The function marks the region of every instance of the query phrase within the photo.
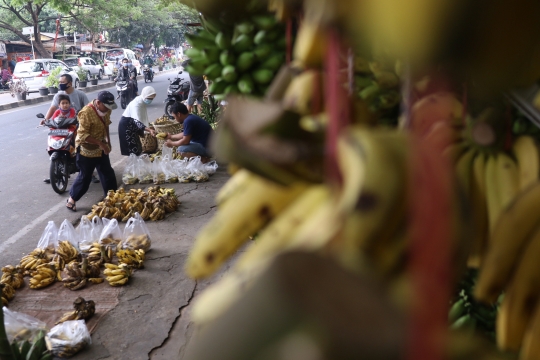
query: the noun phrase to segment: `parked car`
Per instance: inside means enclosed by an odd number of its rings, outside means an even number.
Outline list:
[[[117,62],[120,64],[123,58],[127,58],[137,70],[137,74],[140,75],[142,74],[141,69],[141,64],[137,58],[136,58],[135,54],[132,50],[121,48],[116,48],[114,49],[109,49],[105,54],[105,58],[104,69],[106,75],[112,75],[114,71],[115,66],[117,66]]]
[[[37,92],[39,88],[44,86],[45,81],[51,71],[60,66],[63,69],[61,75],[66,73],[72,76],[73,80],[73,86],[78,88],[79,79],[75,71],[62,61],[55,59],[37,59],[35,60],[29,60],[18,62],[15,67],[13,75],[13,80],[21,79],[26,83],[31,93],[32,92]]]
[[[64,62],[65,63],[76,71],[80,68],[86,70],[89,79],[94,75],[98,77],[98,79],[102,79],[104,72],[102,67],[98,64],[92,58],[86,57],[81,57],[77,58],[73,58],[65,59]]]

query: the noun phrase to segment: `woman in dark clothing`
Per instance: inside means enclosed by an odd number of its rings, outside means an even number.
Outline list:
[[[139,136],[144,136],[146,131],[153,135],[154,135],[154,130],[147,127],[148,125],[148,119],[146,106],[149,105],[156,95],[155,90],[150,86],[143,88],[141,95],[136,97],[128,106],[121,117],[118,127],[118,131],[121,154],[128,156],[133,153],[139,156],[142,152],[142,145]]]

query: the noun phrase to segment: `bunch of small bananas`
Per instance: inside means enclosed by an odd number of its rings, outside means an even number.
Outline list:
[[[162,150],[158,150],[158,151],[154,153],[149,156],[149,160],[153,163],[156,158],[161,156],[162,154]]]
[[[93,300],[86,301],[83,297],[79,297],[74,301],[73,305],[74,311],[66,312],[56,324],[56,325],[63,322],[68,321],[75,320],[79,320],[83,319],[86,320],[93,316],[95,312],[95,304]]]
[[[15,295],[15,290],[13,287],[8,284],[2,283],[0,283],[0,285],[2,288],[2,298],[1,298],[3,306],[7,306],[8,305],[9,301],[13,299]]]
[[[24,275],[29,275],[29,271],[34,270],[40,265],[49,262],[49,254],[43,249],[37,248],[20,260],[20,265],[23,271],[24,271]]]
[[[128,265],[123,263],[118,265],[105,263],[106,268],[103,273],[106,275],[106,279],[109,283],[109,285],[114,286],[121,286],[126,284],[132,274],[132,268]]]
[[[87,254],[87,257],[89,264],[95,264],[99,266],[103,263],[108,263],[112,262],[113,252],[112,246],[108,245],[103,245],[98,242],[93,242]]]
[[[167,133],[158,133],[156,136],[156,138],[164,140],[167,138]]]
[[[119,262],[124,264],[129,265],[136,269],[140,269],[144,268],[145,251],[141,249],[133,250],[128,248],[119,250],[116,254]]]
[[[79,253],[77,249],[69,242],[69,241],[65,240],[64,241],[60,241],[56,250],[56,253],[63,259],[65,263],[69,263],[77,259],[78,259]]]
[[[55,342],[50,346],[52,354],[56,357],[63,358],[67,358],[71,357],[84,348],[88,344],[84,339],[78,343],[74,345],[67,344],[65,340],[60,338],[60,342]]]
[[[124,173],[122,176],[122,182],[127,185],[132,185],[137,183],[138,179],[138,178],[129,173]]]
[[[57,280],[58,275],[55,267],[49,263],[39,265],[31,274],[31,277],[29,281],[29,285],[31,289],[40,289],[45,287],[53,283]]]
[[[102,246],[103,245],[106,247],[115,248],[120,244],[121,240],[122,239],[116,238],[116,239],[109,235],[109,236],[102,239],[101,238],[99,242]],[[108,249],[107,251],[107,257],[112,260],[112,256]]]
[[[147,252],[149,251],[151,246],[151,242],[147,234],[138,235],[134,235],[132,234],[127,237],[122,244],[122,248],[124,249],[139,250],[144,250],[142,251]]]
[[[63,278],[64,286],[72,290],[78,290],[82,288],[89,282],[96,284],[103,282],[103,278],[98,277],[100,274],[99,265],[95,264],[88,264],[88,260],[85,258],[81,263],[74,261],[66,265],[64,270],[65,274]]]
[[[0,280],[0,283],[7,284],[16,289],[21,288],[24,284],[24,278],[20,266],[15,267],[11,265],[7,265],[1,268],[3,274]]]

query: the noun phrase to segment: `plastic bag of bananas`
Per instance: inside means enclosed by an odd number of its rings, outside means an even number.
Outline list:
[[[79,237],[77,232],[69,220],[65,219],[60,226],[58,232],[58,244],[57,249],[62,241],[66,241],[70,243],[74,248],[78,249]]]
[[[130,218],[127,223],[124,230],[123,236],[123,240],[121,244],[121,248],[124,249],[138,250],[141,249],[145,252],[149,251],[151,247],[151,242],[150,238],[149,231],[143,219],[139,213],[135,213],[134,217]]]
[[[122,178],[123,183],[127,185],[131,185],[135,184],[138,180],[136,169],[137,165],[137,161],[138,159],[136,155],[132,153],[129,157],[123,173]]]
[[[136,173],[137,171],[137,177],[140,184],[145,184],[152,183],[153,181],[152,168],[152,164],[148,155],[149,154],[142,154],[137,160]]]
[[[114,250],[118,244],[122,241],[122,231],[121,231],[117,220],[113,219],[109,221],[108,219],[103,219],[106,223],[100,236],[99,243],[107,247],[111,246]]]
[[[45,249],[49,248],[53,250],[57,247],[58,243],[58,228],[53,221],[49,221],[41,236],[39,242],[38,240],[37,248],[41,249]]]
[[[91,344],[91,337],[84,320],[73,320],[71,321],[66,321],[52,328],[46,338],[47,346],[55,357],[65,358],[73,356],[75,354],[86,346]]]
[[[34,342],[41,331],[47,331],[47,324],[29,315],[4,308],[3,310],[4,316],[4,323],[7,336],[10,343],[14,341],[21,342],[25,341]]]

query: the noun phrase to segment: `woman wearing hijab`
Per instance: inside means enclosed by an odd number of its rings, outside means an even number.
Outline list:
[[[142,152],[142,145],[139,136],[144,136],[145,131],[154,135],[154,130],[147,127],[149,125],[147,111],[147,105],[151,104],[152,100],[156,97],[156,93],[154,87],[148,86],[142,89],[141,95],[137,96],[134,100],[129,103],[120,120],[118,127],[118,131],[121,154],[128,156],[132,154],[139,156]]]

